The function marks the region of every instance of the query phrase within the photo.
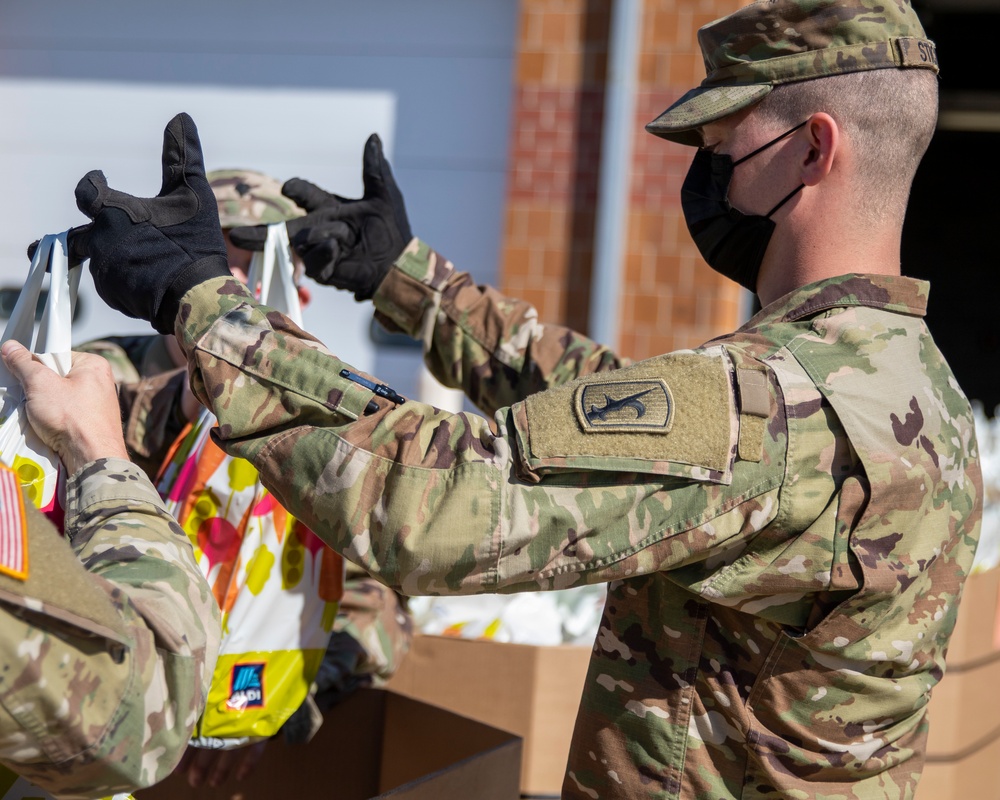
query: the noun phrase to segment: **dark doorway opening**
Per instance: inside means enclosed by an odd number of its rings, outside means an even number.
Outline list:
[[[991,168],[975,157],[993,152],[1000,143],[1000,133],[938,130],[916,176],[904,229],[902,260],[904,274],[931,281],[927,324],[969,399],[981,401],[987,414],[992,415],[1000,400],[1000,200],[995,192],[996,176],[986,178]]]
[[[993,155],[1000,144],[1000,93],[981,65],[981,53],[972,59],[968,36],[995,29],[1000,20],[1000,9],[981,12],[968,10],[943,13],[940,5],[923,18],[928,35],[936,42],[941,66],[941,114],[939,127],[915,179],[903,235],[902,261],[904,274],[931,281],[927,324],[970,400],[981,402],[987,415],[994,416],[1000,401],[1000,197]]]

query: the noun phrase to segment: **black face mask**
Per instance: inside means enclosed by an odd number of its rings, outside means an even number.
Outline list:
[[[732,207],[728,200],[729,189],[735,167],[790,135],[807,123],[803,122],[736,161],[726,154],[717,154],[700,148],[696,153],[681,190],[681,205],[690,234],[710,267],[755,293],[759,269],[775,226],[770,217],[803,188],[804,184],[799,185],[764,216],[746,214]]]

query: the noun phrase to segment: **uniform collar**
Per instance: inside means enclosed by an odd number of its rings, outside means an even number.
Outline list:
[[[815,282],[789,293],[770,304],[757,313],[744,327],[749,328],[765,323],[790,322],[806,318],[831,308],[865,306],[913,316],[923,317],[926,313],[929,285],[927,281],[900,276],[850,273]]]

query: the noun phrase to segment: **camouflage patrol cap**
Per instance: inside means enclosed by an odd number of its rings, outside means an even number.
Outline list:
[[[697,32],[708,77],[645,127],[650,133],[682,144],[701,146],[699,127],[757,103],[777,85],[879,68],[924,68],[939,71],[934,43],[927,39],[921,24],[908,0],[758,0],[737,12],[706,25]]]
[[[275,179],[261,172],[244,169],[223,169],[209,172],[206,176],[217,200],[221,226],[224,229],[240,226],[275,223],[303,215],[305,211],[281,193],[282,184]]]

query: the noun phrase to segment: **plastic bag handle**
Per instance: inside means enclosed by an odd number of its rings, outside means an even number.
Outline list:
[[[295,324],[301,327],[303,323],[302,310],[294,280],[294,266],[286,227],[284,222],[269,224],[263,250],[254,253],[248,272],[248,284],[261,303],[277,310],[289,317]]]
[[[51,252],[52,242],[50,236],[44,236],[40,242],[31,261],[28,274],[23,284],[12,312],[7,322],[0,344],[9,340],[17,341],[28,349],[32,348],[32,336],[34,331],[35,311],[42,288],[49,256]]]
[[[32,259],[26,279],[6,326],[0,343],[13,339],[38,355],[41,361],[63,375],[68,373],[71,360],[70,351],[72,347],[72,316],[78,293],[81,270],[77,268],[70,270],[68,263],[67,231],[43,236]],[[49,289],[37,335],[33,344],[35,313],[47,269],[50,270]]]
[[[80,269],[70,270],[68,264],[67,232],[57,235],[52,243],[49,264],[50,279],[47,300],[40,323],[34,350],[42,361],[64,376],[69,371],[72,345],[72,316],[78,290],[80,275]]]

